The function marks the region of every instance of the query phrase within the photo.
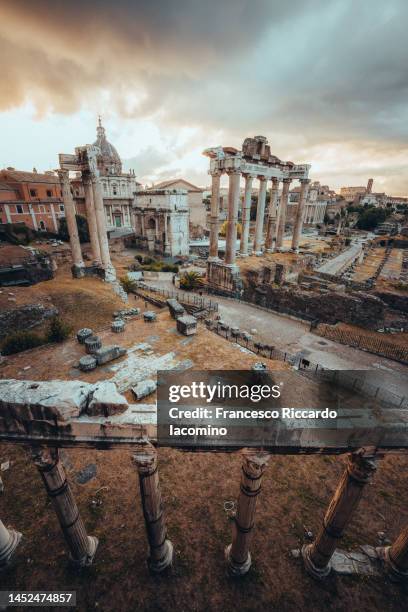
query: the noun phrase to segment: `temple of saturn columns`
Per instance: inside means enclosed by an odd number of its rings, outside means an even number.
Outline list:
[[[232,147],[218,147],[206,149],[203,154],[210,158],[210,174],[212,178],[212,185],[210,223],[210,243],[207,275],[209,284],[217,288],[235,292],[240,290],[240,282],[239,268],[236,264],[237,251],[242,258],[249,255],[249,236],[251,199],[254,179],[259,181],[259,189],[253,251],[255,255],[282,250],[290,185],[292,180],[298,179],[302,185],[297,208],[291,248],[297,253],[303,224],[309,179],[310,164],[297,165],[289,161],[284,162],[272,154],[266,138],[262,136],[251,138],[246,138],[240,151]],[[229,179],[227,229],[226,238],[225,259],[221,260],[218,255],[219,203],[220,181],[223,173],[227,174]],[[240,179],[242,175],[245,180],[245,191],[242,206],[242,230],[239,248],[237,248],[237,227],[240,202]],[[270,200],[265,220],[266,193],[270,188]],[[278,206],[278,196],[281,182],[283,187]]]
[[[25,446],[34,471],[38,472],[57,516],[71,561],[79,567],[91,565],[98,550],[98,538],[88,533],[75,499],[59,454],[60,447],[86,447],[109,453],[113,447],[127,448],[139,482],[148,549],[148,564],[151,571],[159,573],[172,565],[173,545],[167,536],[165,511],[160,491],[157,444],[157,417],[154,413],[154,404],[129,404],[113,383],[106,381],[94,384],[81,381],[27,381],[11,379],[0,381],[0,441]],[[225,559],[229,574],[240,577],[248,572],[252,564],[251,539],[263,536],[254,530],[257,504],[267,502],[260,497],[262,480],[274,455],[300,454],[305,458],[311,454],[348,454],[348,462],[321,522],[321,528],[312,542],[292,552],[312,577],[322,580],[331,572],[342,574],[359,574],[382,579],[387,574],[391,580],[400,581],[408,579],[408,524],[391,545],[375,547],[363,544],[358,552],[337,549],[353,515],[360,513],[359,504],[366,487],[373,479],[379,462],[385,454],[406,453],[407,423],[407,407],[378,406],[368,420],[354,387],[350,387],[351,396],[357,403],[353,417],[356,425],[351,429],[348,415],[338,418],[335,444],[331,436],[329,445],[323,443],[322,428],[306,429],[300,419],[277,422],[274,439],[263,443],[262,448],[238,448],[216,444],[214,452],[240,452],[242,463],[241,480],[237,484],[238,498],[230,542],[225,541]],[[19,544],[23,535],[18,530],[18,525],[6,526],[0,521],[0,568],[6,568],[12,561],[21,562]],[[190,451],[197,451],[198,447],[187,441],[180,448],[180,460]],[[364,446],[364,440],[377,440],[377,446]],[[212,525],[204,525],[209,531]]]
[[[58,172],[60,178],[73,264],[72,269],[73,277],[80,278],[86,274],[93,273],[102,276],[106,281],[111,282],[116,280],[116,273],[111,261],[109,248],[102,190],[98,166],[98,158],[101,154],[100,149],[93,144],[75,148],[75,154],[59,154],[59,160],[60,168]],[[75,206],[71,190],[69,171],[75,171],[81,176],[85,197],[85,202],[93,263],[91,268],[86,268],[83,260],[76,221]]]

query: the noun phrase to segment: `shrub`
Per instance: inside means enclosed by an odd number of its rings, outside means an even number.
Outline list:
[[[1,349],[2,354],[9,355],[21,352],[45,344],[46,339],[38,334],[28,331],[18,331],[6,337],[2,344]]]
[[[71,327],[59,318],[59,317],[55,316],[51,321],[47,335],[48,342],[55,342],[60,343],[67,339],[71,331]]]
[[[179,269],[179,268],[177,265],[173,264],[166,264],[162,266],[162,271],[165,272],[169,272],[178,273]]]
[[[139,254],[135,256],[135,259],[140,263],[144,262],[143,261],[143,256]]]
[[[185,272],[180,279],[180,288],[184,290],[192,290],[198,288],[202,286],[203,282],[200,276],[197,272],[191,271],[193,272]]]
[[[126,293],[130,293],[134,290],[136,285],[135,281],[126,276],[120,278],[120,283],[123,289]]]

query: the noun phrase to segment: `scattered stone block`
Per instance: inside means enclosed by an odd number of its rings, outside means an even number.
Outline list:
[[[124,332],[125,328],[125,322],[121,319],[117,319],[115,320],[114,320],[111,326],[111,328],[112,332],[117,333],[119,333]]]
[[[93,331],[89,328],[81,328],[77,333],[77,339],[80,344],[84,344],[86,339],[93,335]]]
[[[131,389],[136,399],[139,400],[149,395],[155,391],[157,387],[157,383],[152,379],[148,379],[138,383]]]
[[[166,302],[168,306],[171,315],[173,319],[176,319],[186,314],[184,307],[175,299],[167,299]]]
[[[109,346],[97,349],[94,354],[94,356],[97,361],[98,365],[104,364],[120,357],[126,354],[126,350],[116,345],[111,345],[113,346]]]
[[[267,369],[267,365],[261,362],[255,362],[257,363],[253,364],[251,369],[255,371],[266,371]]]
[[[118,392],[115,384],[109,381],[103,381],[96,384],[92,396],[91,400],[86,411],[89,415],[94,416],[98,415],[107,416],[124,412],[128,407],[128,403],[125,397]]]
[[[96,368],[97,366],[97,362],[95,358],[91,355],[87,355],[82,357],[81,357],[79,361],[79,369],[82,371],[90,371]]]
[[[89,354],[93,354],[99,349],[102,347],[102,343],[101,339],[97,336],[91,336],[87,338],[86,338],[84,343],[85,345],[86,352]]]
[[[145,322],[154,322],[157,318],[157,316],[155,312],[151,311],[146,311],[143,316]]]
[[[176,320],[177,331],[187,336],[197,334],[197,319],[189,314],[184,316],[180,317]]]
[[[231,327],[230,330],[231,336],[236,337],[238,337],[240,332],[239,328],[237,327]]]

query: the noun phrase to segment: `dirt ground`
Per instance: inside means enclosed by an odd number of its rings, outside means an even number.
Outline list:
[[[254,563],[248,575],[239,581],[226,576],[223,554],[225,546],[230,542],[232,523],[224,510],[224,501],[236,500],[240,475],[240,459],[237,454],[185,453],[163,448],[159,452],[160,478],[169,536],[175,547],[175,566],[167,575],[151,576],[146,567],[147,546],[136,473],[132,465],[130,451],[117,450],[105,451],[77,450],[62,451],[63,460],[82,515],[89,533],[98,536],[100,543],[94,565],[80,573],[71,570],[55,514],[46,496],[39,476],[22,448],[2,445],[0,449],[0,458],[12,460],[11,468],[3,474],[5,490],[0,500],[2,521],[22,531],[24,536],[15,567],[1,577],[2,588],[34,590],[68,589],[77,591],[78,610],[167,611],[275,610],[284,611],[337,610],[406,611],[407,587],[393,585],[385,580],[350,577],[332,577],[320,584],[306,575],[299,560],[291,558],[290,551],[305,542],[305,529],[316,533],[337,481],[344,467],[344,459],[328,457],[272,457],[264,479],[262,493],[258,500],[256,523],[251,549]],[[362,501],[341,545],[349,550],[363,543],[376,544],[377,531],[384,531],[392,540],[407,521],[408,460],[394,455],[383,460],[372,485],[367,487]],[[89,464],[96,465],[96,476],[85,485],[77,483],[78,472]]]
[[[318,584],[304,573],[300,560],[291,557],[290,550],[301,546],[309,530],[316,534],[344,466],[344,457],[272,456],[265,474],[262,493],[258,499],[256,522],[251,549],[254,564],[248,575],[237,581],[226,576],[223,548],[230,542],[232,522],[224,509],[225,501],[235,501],[239,490],[240,458],[238,453],[187,453],[165,448],[159,449],[159,469],[168,534],[175,547],[175,565],[165,576],[151,576],[146,565],[147,545],[136,472],[131,461],[131,451],[120,449],[103,451],[76,449],[62,450],[62,458],[88,533],[98,536],[100,542],[94,565],[78,573],[69,566],[67,553],[56,516],[46,495],[40,478],[24,449],[14,445],[0,444],[0,463],[11,460],[11,468],[1,473],[5,490],[0,496],[0,516],[4,523],[24,533],[15,566],[0,576],[0,588],[12,590],[77,590],[78,610],[169,612],[236,611],[303,611],[328,610],[349,612],[356,610],[399,612],[406,609],[408,586],[395,586],[384,579],[332,577]],[[71,281],[65,272],[52,281],[30,288],[52,298],[78,326],[105,327],[100,333],[104,344],[118,343],[128,348],[137,343],[148,342],[157,356],[173,351],[177,360],[191,360],[195,369],[246,369],[259,359],[200,326],[197,336],[191,340],[175,333],[175,323],[166,311],[159,311],[157,323],[146,324],[140,319],[128,322],[125,334],[113,334],[106,326],[116,306],[116,297],[104,283],[90,279]],[[377,544],[377,532],[384,531],[391,541],[408,521],[408,456],[395,455],[383,458],[373,482],[366,487],[360,506],[340,546],[352,550],[364,543]],[[73,338],[63,344],[39,348],[7,358],[0,366],[0,377],[40,380],[78,378],[91,382],[112,376],[109,366],[83,374],[74,367],[84,350]],[[96,475],[84,485],[78,482],[79,472],[91,464],[96,467]],[[282,364],[261,358],[271,368],[283,368]],[[132,300],[130,304],[145,309],[144,300]]]

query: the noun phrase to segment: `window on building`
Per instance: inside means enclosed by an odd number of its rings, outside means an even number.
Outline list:
[[[48,190],[46,191],[47,197],[52,197],[53,193],[52,195],[52,190]]]
[[[113,195],[117,195],[117,186],[114,182],[114,184],[112,184],[112,187]]]
[[[59,207],[60,212],[64,212],[64,205],[62,204],[60,204]]]
[[[40,213],[45,213],[46,211],[45,207],[44,205],[40,205],[39,208]]]
[[[35,189],[30,189],[30,196],[33,197],[37,197],[38,193],[37,195],[37,190]]]
[[[21,205],[16,205],[16,211],[18,214],[22,214],[23,212],[23,206]]]
[[[78,196],[79,196],[79,191],[77,188],[75,191],[75,195]]]
[[[46,228],[45,224],[43,220],[40,220],[39,223],[39,227],[40,231],[45,231],[46,229]]]

